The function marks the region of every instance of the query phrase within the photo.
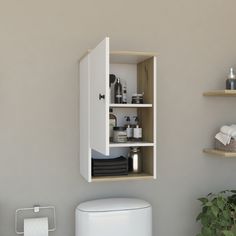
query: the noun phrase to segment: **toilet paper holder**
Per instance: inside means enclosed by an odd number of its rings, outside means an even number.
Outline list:
[[[55,207],[53,206],[42,206],[36,205],[30,208],[20,208],[16,210],[15,215],[15,230],[16,234],[24,234],[24,230],[23,232],[17,230],[19,229],[17,229],[18,223],[18,214],[23,211],[34,211],[32,212],[37,213],[41,211],[39,210],[46,209],[52,209],[53,213],[53,223],[54,227],[53,227],[47,231],[52,232],[56,230],[56,218]]]

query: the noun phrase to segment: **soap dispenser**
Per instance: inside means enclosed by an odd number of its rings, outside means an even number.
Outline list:
[[[230,68],[230,72],[226,81],[226,90],[235,90],[236,88],[236,80],[233,68]]]
[[[134,141],[141,141],[142,139],[142,129],[139,124],[139,120],[137,116],[134,116],[135,120],[135,125],[133,129],[133,137]]]
[[[131,126],[130,121],[130,117],[128,116],[123,117],[126,118],[126,122],[125,127],[126,127],[127,137],[128,141],[131,141],[132,140],[133,132],[133,128]]]

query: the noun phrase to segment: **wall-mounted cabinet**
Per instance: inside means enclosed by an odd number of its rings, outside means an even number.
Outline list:
[[[80,63],[80,170],[81,174],[88,182],[101,181],[121,180],[142,179],[156,179],[156,57],[154,53],[122,51],[110,51],[109,46],[109,38],[105,38],[103,41],[81,58]],[[92,177],[92,158],[105,158],[120,156],[120,155],[127,156],[130,147],[140,147],[142,155],[142,172],[137,174],[130,173],[123,176],[108,176]],[[142,141],[131,141],[123,143],[116,143],[110,142],[109,135],[109,109],[113,107],[113,112],[117,118],[118,126],[124,126],[125,121],[124,116],[138,116],[143,130],[143,134]],[[128,104],[117,104],[110,101],[109,82],[109,74],[114,74],[126,81],[127,89]],[[132,104],[130,98],[132,93],[144,93],[144,104]]]

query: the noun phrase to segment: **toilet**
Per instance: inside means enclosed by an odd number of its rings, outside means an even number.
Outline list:
[[[81,203],[76,209],[75,215],[76,219],[75,226],[76,224],[76,236],[152,236],[152,209],[151,205],[147,202],[143,200],[132,198],[109,198],[107,199],[100,199]]]

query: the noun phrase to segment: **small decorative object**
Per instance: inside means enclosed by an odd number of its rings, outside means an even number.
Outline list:
[[[235,90],[236,88],[236,80],[233,68],[230,68],[230,72],[226,81],[226,90]]]
[[[132,97],[132,104],[143,104],[143,94],[133,94]]]
[[[123,143],[127,142],[127,132],[125,127],[114,127],[113,130],[113,142],[118,143]]]
[[[236,190],[226,190],[220,192],[217,194],[210,193],[206,196],[198,199],[202,204],[202,212],[198,215],[196,220],[201,222],[202,226],[201,233],[197,234],[197,236],[236,236]]]

